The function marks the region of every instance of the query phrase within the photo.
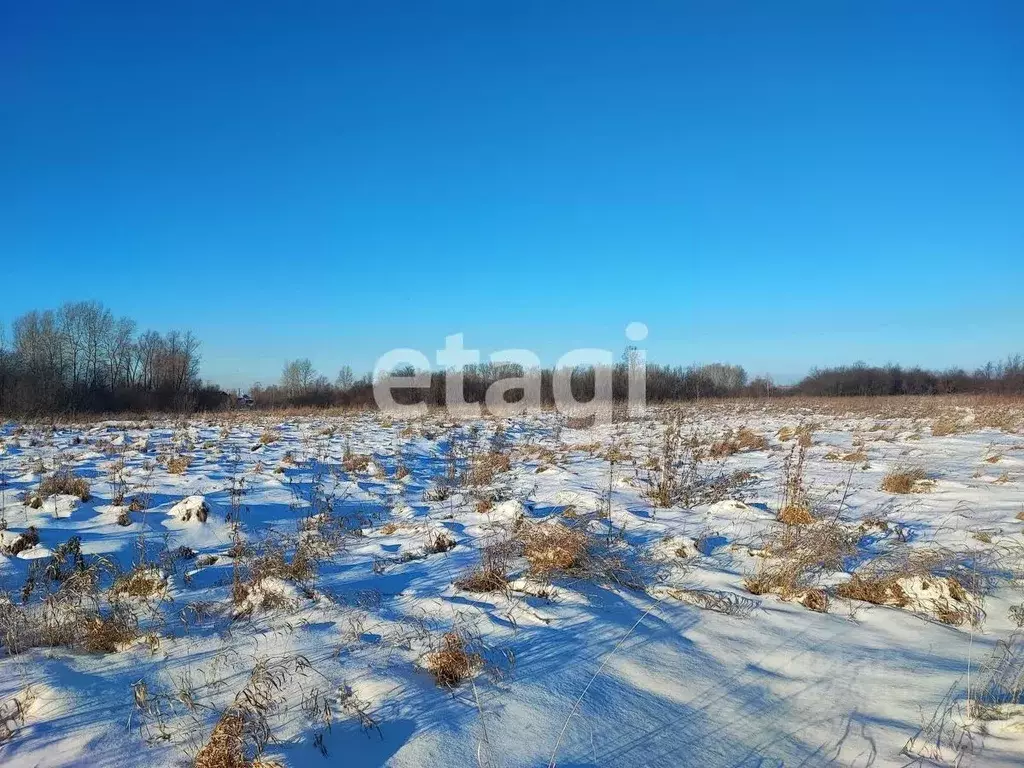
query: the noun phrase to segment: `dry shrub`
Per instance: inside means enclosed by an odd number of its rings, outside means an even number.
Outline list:
[[[470,592],[486,593],[500,591],[504,591],[507,587],[508,581],[505,573],[492,565],[481,565],[472,569],[457,579],[453,584],[459,589]]]
[[[804,595],[800,602],[807,608],[814,611],[823,613],[827,612],[829,603],[827,593],[820,589],[810,589]]]
[[[345,471],[350,473],[365,472],[369,467],[372,457],[366,454],[359,454],[347,452],[342,462]]]
[[[185,473],[191,465],[192,461],[191,457],[183,455],[168,457],[167,464],[167,470],[169,474],[179,475]]]
[[[426,666],[433,676],[437,685],[441,687],[454,688],[473,675],[482,663],[482,656],[467,649],[468,644],[463,634],[455,630],[451,630],[443,635],[440,648],[428,654],[426,660]]]
[[[116,579],[111,588],[112,595],[121,596],[147,598],[163,591],[166,581],[162,575],[157,570],[138,566],[128,573]]]
[[[449,551],[455,547],[457,543],[453,536],[446,531],[442,531],[435,534],[428,535],[425,550],[428,554],[436,554]]]
[[[247,683],[236,695],[232,703],[223,713],[207,741],[199,751],[194,762],[195,768],[256,768],[273,765],[259,759],[272,737],[268,718],[279,706],[287,685],[293,675],[306,673],[310,666],[308,661],[300,657],[273,661],[261,660],[257,661]]]
[[[0,545],[0,554],[16,557],[22,552],[36,546],[41,541],[37,529],[33,526],[31,526],[22,533],[10,544],[6,546]]]
[[[836,594],[841,597],[862,601],[878,605],[885,605],[903,607],[907,605],[910,600],[894,575],[871,577],[863,577],[855,574],[850,580],[839,585],[836,589]]]
[[[552,523],[528,524],[522,526],[517,534],[523,543],[523,553],[529,564],[531,573],[538,576],[549,576],[555,573],[570,573],[584,569],[589,564],[590,558],[587,535],[584,531],[553,522]]]
[[[507,454],[491,451],[474,457],[472,464],[464,480],[469,485],[485,485],[491,482],[496,475],[509,471],[510,467],[510,458]]]
[[[804,479],[804,470],[806,454],[805,447],[798,443],[793,446],[786,458],[783,465],[783,483],[778,517],[779,521],[791,525],[806,525],[812,523],[814,519],[810,511],[810,502]]]
[[[86,480],[67,469],[60,469],[47,477],[41,482],[38,491],[38,496],[45,499],[55,495],[63,494],[77,496],[83,503],[90,499],[90,487]]]
[[[730,429],[726,432],[722,439],[712,444],[709,450],[710,455],[714,458],[720,458],[740,452],[766,450],[769,446],[767,438],[744,426],[734,432]]]
[[[894,494],[908,494],[920,489],[920,484],[929,477],[921,467],[902,467],[893,470],[885,475],[881,485],[881,489]]]
[[[934,420],[931,429],[932,435],[936,437],[941,437],[962,432],[964,428],[959,418],[954,413],[944,413]]]

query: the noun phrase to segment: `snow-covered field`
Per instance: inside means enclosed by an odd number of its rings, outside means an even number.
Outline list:
[[[1006,407],[909,400],[848,407],[841,402],[724,403],[657,409],[641,420],[582,430],[557,413],[452,423],[440,415],[401,421],[373,413],[285,418],[246,414],[196,421],[111,422],[57,426],[5,424],[0,434],[0,764],[7,766],[263,765],[542,766],[1021,765],[1024,761],[1023,675],[1024,569],[1024,412]]]

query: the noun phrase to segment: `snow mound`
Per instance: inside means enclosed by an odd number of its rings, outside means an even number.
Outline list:
[[[513,521],[525,515],[525,507],[519,500],[511,499],[496,504],[488,513],[491,519],[499,519]]]
[[[728,499],[713,503],[709,507],[709,513],[717,515],[756,514],[759,510],[741,501],[733,499]]]
[[[604,501],[598,494],[591,491],[581,490],[567,491],[569,490],[560,490],[554,496],[554,505],[557,506],[573,507],[578,510],[595,511],[603,507]]]
[[[669,536],[653,544],[650,549],[651,557],[656,560],[666,562],[699,557],[701,553],[697,545],[696,540],[691,537],[677,536]]]
[[[175,504],[170,510],[168,514],[173,517],[183,522],[188,522],[194,519],[201,524],[207,521],[210,511],[210,507],[203,495],[192,495]]]

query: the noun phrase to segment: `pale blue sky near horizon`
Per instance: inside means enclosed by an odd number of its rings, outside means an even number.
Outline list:
[[[230,388],[274,381],[288,358],[308,357],[331,378],[345,362],[362,372],[391,347],[416,347],[432,358],[448,334],[463,332],[470,348],[532,348],[547,365],[575,346],[622,350],[629,321],[647,323],[649,358],[672,363],[727,361],[789,381],[811,367],[855,361],[969,367],[1024,350],[1024,4],[1013,2],[535,2],[83,3],[0,3],[0,322],[68,300],[96,299],[147,329],[191,328],[203,342],[203,376]]]

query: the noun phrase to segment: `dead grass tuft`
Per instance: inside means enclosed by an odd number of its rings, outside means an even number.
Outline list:
[[[850,580],[839,585],[836,589],[836,594],[841,597],[881,605],[904,607],[909,603],[908,597],[895,576],[863,577],[855,574]]]
[[[507,454],[491,451],[474,457],[470,468],[465,477],[466,485],[486,485],[493,481],[496,475],[509,471],[510,467],[510,458]]]
[[[881,485],[881,489],[894,494],[909,494],[921,489],[921,484],[927,479],[928,475],[921,467],[904,467],[895,469],[885,475]]]
[[[467,650],[467,642],[463,634],[455,630],[451,630],[443,635],[440,648],[428,654],[426,661],[427,668],[433,676],[437,685],[446,688],[454,688],[473,675],[482,663],[482,657],[478,654]]]
[[[131,571],[115,580],[111,588],[112,595],[120,596],[148,598],[162,591],[166,583],[162,575],[157,571],[150,568],[137,567]]]
[[[931,430],[933,436],[937,437],[941,437],[959,433],[965,430],[959,418],[954,413],[944,413],[937,418],[933,422]]]
[[[38,491],[38,496],[43,499],[56,495],[74,495],[84,502],[89,500],[91,496],[89,483],[83,478],[66,469],[61,469],[46,477],[40,484]]]
[[[588,537],[584,531],[553,522],[522,525],[518,534],[523,544],[523,553],[529,564],[531,574],[538,576],[549,576],[556,573],[569,573],[582,570],[589,562]]]
[[[453,584],[459,589],[470,592],[485,593],[503,591],[507,588],[508,581],[505,572],[492,565],[482,565],[472,569],[456,580]]]
[[[769,446],[767,438],[744,426],[734,432],[730,430],[726,432],[722,439],[713,443],[710,447],[709,454],[712,458],[721,458],[742,452],[766,450]]]
[[[183,455],[169,457],[166,464],[167,472],[173,475],[180,475],[185,473],[191,465],[192,461],[191,457]]]
[[[442,531],[435,534],[428,535],[425,550],[428,554],[435,554],[447,552],[456,547],[457,543],[454,537],[446,531]]]

